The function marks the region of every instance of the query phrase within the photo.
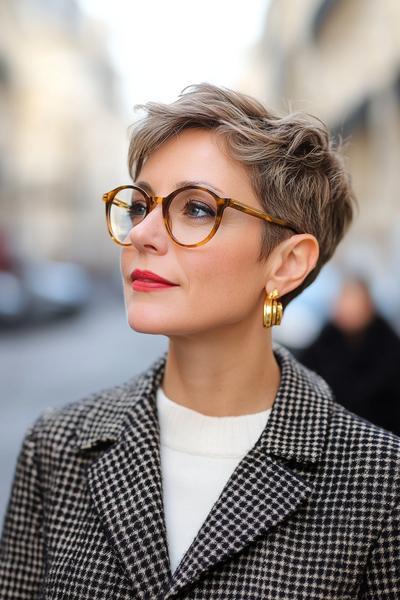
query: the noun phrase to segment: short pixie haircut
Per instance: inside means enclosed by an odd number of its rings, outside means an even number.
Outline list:
[[[356,203],[349,176],[344,167],[343,160],[324,123],[311,115],[296,112],[282,116],[267,108],[254,98],[239,92],[207,83],[202,83],[184,88],[176,101],[169,104],[150,102],[134,107],[146,112],[131,128],[128,162],[129,170],[133,180],[137,179],[145,160],[163,143],[188,128],[199,128],[211,130],[223,138],[228,155],[242,164],[248,172],[251,185],[265,211],[296,226],[299,231],[314,235],[319,242],[320,252],[317,264],[300,286],[281,299],[284,307],[314,281],[323,266],[332,256],[351,223]],[[292,230],[273,224],[265,223],[259,259],[264,260],[279,243],[293,235]]]

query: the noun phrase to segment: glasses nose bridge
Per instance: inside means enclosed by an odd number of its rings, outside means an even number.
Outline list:
[[[143,223],[148,224],[144,226],[147,227],[149,223],[153,221],[154,217],[158,221],[159,215],[153,215],[151,218],[150,215],[159,205],[161,208],[161,212],[160,214],[163,221],[163,205],[164,197],[160,196],[154,196],[148,195],[149,204],[148,205],[148,210],[146,214],[140,223],[138,223],[139,228]]]
[[[165,198],[161,196],[150,196],[150,209],[149,213],[151,211],[159,205],[162,207]]]
[[[148,211],[144,220],[148,221],[146,217],[150,216],[148,215],[153,212],[153,210],[159,206],[161,207],[161,212],[163,212],[163,205],[164,197],[160,196],[156,196],[148,195],[149,202],[148,207]]]

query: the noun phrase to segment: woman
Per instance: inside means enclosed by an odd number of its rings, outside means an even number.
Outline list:
[[[1,565],[2,598],[92,599],[325,599],[392,599],[400,597],[399,504],[400,442],[397,437],[353,415],[335,401],[326,383],[271,340],[272,326],[279,325],[284,306],[312,282],[334,251],[352,220],[354,200],[348,179],[323,123],[298,114],[279,117],[248,96],[208,84],[188,87],[172,105],[148,103],[144,117],[133,128],[128,160],[134,183],[104,194],[109,232],[121,249],[121,267],[128,324],[137,331],[169,336],[169,351],[140,376],[40,418],[27,434],[20,457],[3,533]]]

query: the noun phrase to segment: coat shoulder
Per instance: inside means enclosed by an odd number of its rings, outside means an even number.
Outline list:
[[[75,440],[77,434],[88,424],[88,420],[93,424],[112,419],[113,415],[117,418],[127,405],[127,398],[132,396],[139,377],[135,377],[124,383],[104,388],[60,407],[50,407],[44,410],[30,428],[28,434],[36,437],[38,441],[54,442],[57,446],[62,447],[67,445]]]
[[[314,389],[322,400],[323,404],[329,405],[329,410],[331,414],[329,439],[339,448],[347,449],[361,460],[368,455],[372,459],[379,460],[383,458],[400,461],[400,437],[393,433],[352,412],[336,400],[333,390],[321,376],[296,359],[297,366],[310,389]]]
[[[388,455],[400,461],[400,437],[393,433],[385,429],[354,413],[346,408],[335,400],[333,400],[333,407],[331,427],[334,433],[336,441],[353,449],[354,452],[358,452],[362,455],[369,453],[373,456],[379,457]]]
[[[322,459],[323,471],[329,470],[337,478],[337,482],[342,477],[355,492],[359,492],[366,498],[375,499],[379,502],[400,503],[400,437],[389,431],[352,412],[337,401],[332,390],[328,384],[321,376],[298,361],[295,362],[302,379],[305,383],[302,389],[314,390],[319,400],[319,405],[308,406],[307,411],[312,410],[317,413],[323,406],[330,415],[327,428],[324,434],[324,449],[321,455]]]
[[[334,409],[332,415],[326,449],[326,455],[327,464],[332,463],[336,468],[348,473],[352,480],[353,485],[368,496],[372,500],[383,501],[387,505],[395,505],[400,503],[400,437],[353,413],[335,401],[333,401]]]
[[[29,430],[28,435],[34,436],[38,444],[49,446],[60,451],[67,448],[88,449],[96,443],[112,441],[118,437],[121,427],[127,412],[139,401],[150,392],[149,387],[154,380],[154,375],[163,363],[164,357],[161,357],[146,370],[117,385],[104,388],[89,395],[58,408],[51,407],[45,410],[33,424]]]

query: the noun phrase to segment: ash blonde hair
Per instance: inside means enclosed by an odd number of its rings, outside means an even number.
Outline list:
[[[169,104],[151,102],[135,107],[145,111],[145,115],[132,126],[128,158],[129,170],[133,179],[137,179],[145,159],[164,142],[188,128],[200,128],[212,130],[222,137],[229,155],[240,162],[247,170],[251,184],[265,211],[294,225],[300,231],[314,235],[318,241],[320,249],[318,262],[300,286],[281,299],[284,307],[314,281],[323,266],[331,257],[351,223],[356,202],[342,158],[323,122],[315,117],[302,113],[293,113],[281,116],[248,95],[207,83],[202,83],[184,88],[177,100]],[[293,235],[292,231],[283,227],[267,223],[265,227],[260,249],[260,260],[264,260],[279,243]]]

